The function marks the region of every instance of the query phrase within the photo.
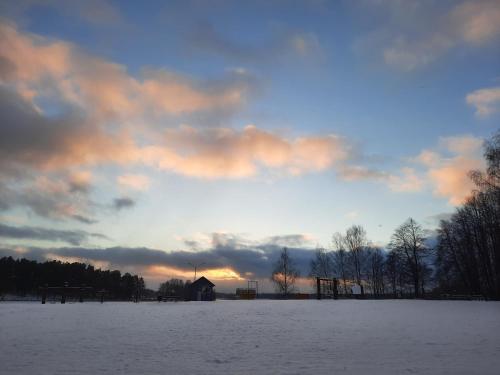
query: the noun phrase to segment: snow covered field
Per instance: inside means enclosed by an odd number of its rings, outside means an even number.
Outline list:
[[[260,300],[174,303],[86,303],[80,304],[0,303],[0,374],[268,374],[500,374],[500,302],[430,301],[274,301]]]

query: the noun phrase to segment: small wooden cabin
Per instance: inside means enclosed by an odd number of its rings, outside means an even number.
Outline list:
[[[216,286],[211,281],[206,278],[202,276],[187,287],[187,299],[190,301],[214,301],[216,298],[214,287]]]

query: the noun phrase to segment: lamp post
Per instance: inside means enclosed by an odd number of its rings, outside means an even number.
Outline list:
[[[203,265],[206,264],[205,262],[194,264],[190,262],[187,263],[190,265],[194,268],[194,280],[192,281],[196,281],[197,268],[198,268]]]

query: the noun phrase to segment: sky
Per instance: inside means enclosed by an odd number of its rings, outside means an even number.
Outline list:
[[[364,226],[373,245],[386,246],[395,228],[411,216],[430,232],[465,199],[473,187],[466,172],[484,167],[481,144],[499,128],[500,108],[500,0],[453,1],[410,0],[310,1],[101,1],[17,0],[0,3],[0,255],[82,262],[143,275],[151,288],[172,277],[193,278],[193,263],[223,291],[246,285],[248,279],[260,279],[263,290],[272,290],[269,274],[282,246],[288,246],[304,276],[315,247],[330,248],[332,235],[355,224]]]

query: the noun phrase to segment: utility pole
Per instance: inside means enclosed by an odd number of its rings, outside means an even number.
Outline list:
[[[204,262],[195,264],[194,264],[190,262],[187,263],[192,266],[194,269],[194,280],[192,281],[196,281],[197,269],[201,266],[207,263]]]
[[[287,298],[288,292],[287,275],[288,257],[287,248],[285,247],[283,248],[284,254],[284,290],[285,298]]]

